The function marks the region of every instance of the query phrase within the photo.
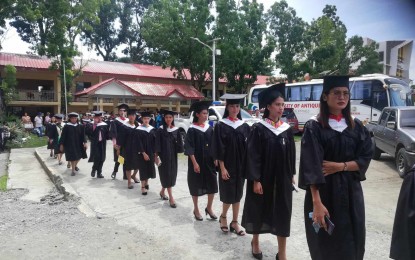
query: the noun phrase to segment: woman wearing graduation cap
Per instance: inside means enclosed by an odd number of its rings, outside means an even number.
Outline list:
[[[151,113],[147,111],[141,112],[141,117],[143,124],[138,127],[137,128],[139,147],[138,165],[141,184],[142,195],[147,195],[149,188],[149,183],[148,181],[151,177],[153,180],[156,176],[155,165],[155,151],[156,129],[150,124],[151,118]]]
[[[246,157],[247,138],[250,132],[250,127],[242,121],[240,110],[240,102],[247,95],[241,94],[226,94],[220,98],[226,99],[226,105],[223,117],[215,126],[214,132],[211,145],[212,153],[214,159],[219,161],[220,170],[219,179],[219,188],[220,200],[223,202],[222,213],[219,221],[221,230],[225,233],[229,231],[234,232],[240,236],[246,235],[238,223],[238,217],[241,199],[243,194],[245,161]],[[227,212],[232,204],[233,218],[228,229]]]
[[[122,134],[122,138],[118,138],[117,144],[118,142],[121,149],[121,153],[120,155],[124,157],[124,169],[125,167],[128,182],[127,185],[128,189],[133,189],[132,180],[135,183],[140,183],[136,176],[138,172],[139,164],[139,139],[137,131],[137,128],[140,124],[135,120],[137,111],[134,109],[128,109],[127,114],[128,120],[123,126]]]
[[[102,168],[106,158],[106,142],[109,137],[109,132],[108,125],[102,121],[103,111],[94,111],[93,114],[94,116],[93,123],[87,123],[85,126],[85,132],[91,142],[90,154],[88,162],[93,162],[92,170],[91,173],[91,177],[95,177],[96,174],[98,178],[105,178],[102,174]]]
[[[86,151],[87,147],[87,143],[83,126],[82,126],[77,123],[78,117],[77,113],[72,112],[68,114],[69,122],[65,124],[63,128],[60,140],[60,150],[64,151],[66,160],[69,162],[72,168],[72,176],[75,176],[77,170],[79,172],[77,165],[80,159],[87,158]]]
[[[301,152],[299,178],[299,187],[306,190],[304,213],[307,241],[312,259],[325,259],[352,260],[363,259],[365,248],[365,214],[363,193],[361,183],[366,179],[365,175],[372,156],[372,146],[370,134],[360,121],[351,116],[349,84],[349,76],[326,76],[323,83],[323,92],[320,99],[320,113],[306,123],[301,143]],[[323,229],[318,229],[319,225]]]
[[[188,182],[189,190],[193,200],[194,208],[193,213],[196,220],[201,221],[203,220],[198,207],[198,197],[207,194],[208,196],[208,201],[207,206],[205,209],[205,214],[210,216],[211,219],[217,219],[212,209],[214,194],[218,192],[217,176],[214,161],[210,151],[210,145],[213,133],[213,128],[207,123],[208,117],[208,109],[212,102],[210,101],[200,101],[192,104],[190,108],[189,113],[193,111],[193,122],[189,128],[186,137],[184,147],[185,153],[188,157],[188,174],[187,178]]]
[[[178,167],[178,158],[177,154],[183,152],[183,145],[181,135],[177,127],[174,126],[174,117],[177,113],[177,112],[166,110],[160,110],[161,114],[163,114],[163,119],[162,126],[157,130],[156,135],[156,153],[160,158],[161,162],[159,162],[157,158],[155,163],[159,165],[158,169],[159,169],[160,178],[162,189],[160,192],[160,197],[164,200],[169,200],[170,207],[176,208],[176,204],[172,192],[172,188],[176,183]],[[165,188],[168,192],[169,196],[168,198],[165,194]]]
[[[65,124],[62,121],[64,115],[60,114],[56,114],[55,113],[54,118],[56,118],[56,122],[54,125],[50,125],[48,128],[47,135],[50,141],[51,139],[52,141],[55,156],[58,160],[58,164],[61,165],[62,153],[60,150],[59,143],[62,131]]]
[[[287,259],[286,254],[286,239],[290,234],[290,227],[292,206],[293,178],[295,171],[295,145],[293,132],[290,126],[281,120],[284,109],[284,92],[285,84],[281,83],[270,87],[262,91],[259,95],[259,105],[261,109],[264,108],[263,120],[253,125],[252,130],[248,139],[248,152],[246,174],[247,182],[245,203],[242,220],[242,225],[248,234],[253,234],[253,239],[251,242],[251,251],[253,256],[257,259],[262,259],[262,253],[259,247],[259,234],[263,234],[270,233],[277,236],[278,246],[278,250],[277,259]]]
[[[47,145],[47,149],[50,150],[50,157],[55,157],[56,159],[56,155],[54,155],[54,150],[55,144],[52,142],[54,142],[54,138],[51,136],[55,133],[56,129],[56,118],[57,117],[53,116],[49,119],[51,120],[45,124],[45,136],[49,137],[48,138]]]
[[[114,161],[115,163],[113,172],[111,176],[112,179],[115,179],[119,168],[120,163],[118,161],[118,157],[120,154],[120,147],[119,145],[121,141],[124,138],[123,133],[123,126],[128,120],[128,118],[126,118],[126,113],[129,108],[127,104],[122,104],[118,106],[119,117],[116,118],[111,122],[109,130],[110,132],[110,136],[112,139],[113,144],[114,148],[113,150],[114,156]],[[123,166],[123,179],[125,180],[127,179],[126,172],[124,165]]]

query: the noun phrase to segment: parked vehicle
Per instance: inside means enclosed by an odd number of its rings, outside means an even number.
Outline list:
[[[175,120],[175,126],[178,127],[184,141],[184,139],[186,134],[189,128],[193,121],[193,112],[189,116],[191,117],[186,117],[178,116]],[[221,120],[225,110],[225,106],[221,105],[217,106],[210,106],[209,109],[209,123],[213,126],[220,120]],[[241,112],[242,120],[251,126],[255,123],[260,121],[260,119],[255,118],[251,116],[248,112],[241,108]]]
[[[397,169],[400,176],[403,177],[411,168],[415,163],[415,107],[388,107],[384,108],[380,117],[377,123],[370,123],[366,125],[372,137],[373,147],[374,148],[373,159],[378,160],[382,153],[386,153],[394,157]]]
[[[293,108],[284,108],[284,111],[281,120],[287,123],[292,127],[294,134],[295,134],[300,132],[298,120],[296,116]]]

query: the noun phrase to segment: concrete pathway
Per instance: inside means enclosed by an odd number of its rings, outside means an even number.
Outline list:
[[[34,201],[39,202],[41,198],[48,194],[54,188],[53,184],[45,173],[41,165],[38,161],[35,156],[35,148],[23,148],[21,149],[12,149],[10,153],[10,162],[8,170],[9,176],[7,188],[10,189],[28,189],[29,191],[22,199]]]
[[[92,164],[83,159],[79,164],[80,172],[75,176],[70,176],[71,171],[66,168],[66,163],[59,166],[57,160],[50,158],[46,149],[40,147],[36,151],[38,156],[50,171],[53,179],[61,180],[64,190],[81,197],[84,205],[82,207],[89,216],[92,211],[98,218],[107,217],[114,218],[118,223],[138,230],[141,238],[152,241],[151,247],[155,257],[157,248],[170,249],[172,253],[168,258],[179,259],[251,259],[250,243],[252,236],[239,237],[234,234],[225,234],[220,230],[218,221],[208,220],[204,215],[204,211],[207,201],[207,196],[201,197],[199,205],[204,221],[195,221],[192,213],[193,205],[187,186],[187,158],[180,154],[179,159],[179,170],[177,184],[172,190],[178,207],[174,209],[170,208],[168,202],[160,200],[159,193],[161,188],[159,179],[150,180],[150,189],[147,196],[141,195],[141,184],[135,184],[134,189],[128,191],[126,181],[122,181],[122,172],[118,173],[116,181],[110,178],[114,164],[112,160],[113,156],[112,147],[108,141],[107,150],[107,160],[104,165],[103,171],[104,179],[91,178],[90,173]],[[293,236],[289,239],[288,254],[290,259],[309,259],[303,224],[302,207],[293,210],[292,232]],[[274,259],[277,252],[277,242],[275,237],[270,235],[264,235],[260,237],[265,259]],[[216,215],[220,216],[221,204],[217,195],[214,201],[214,210]],[[296,204],[302,204],[304,192],[300,191],[294,198]],[[151,249],[147,248],[148,257],[152,259]],[[232,220],[231,210],[228,214],[228,223]],[[241,221],[242,211],[240,211],[239,221]],[[139,250],[145,249],[138,245]],[[240,207],[243,208],[243,200]]]

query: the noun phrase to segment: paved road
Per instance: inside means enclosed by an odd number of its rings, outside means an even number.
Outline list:
[[[158,179],[150,180],[150,190],[148,196],[142,196],[138,185],[132,190],[127,189],[126,182],[122,180],[122,174],[119,173],[116,180],[110,180],[113,164],[112,160],[107,160],[104,165],[104,179],[90,178],[90,170],[92,165],[83,160],[79,163],[80,173],[72,178],[65,164],[59,167],[56,160],[50,158],[45,148],[38,148],[38,153],[52,172],[62,177],[67,190],[81,197],[86,205],[100,217],[114,218],[119,224],[133,229],[140,240],[152,240],[151,246],[147,250],[147,257],[158,258],[160,248],[168,249],[172,252],[169,258],[183,259],[250,259],[250,244],[251,236],[238,237],[234,234],[224,234],[220,231],[218,222],[207,220],[200,222],[195,221],[192,214],[192,201],[188,191],[186,174],[187,168],[187,158],[180,155],[178,180],[174,192],[178,208],[174,209],[170,208],[167,202],[160,200],[158,193],[161,187]],[[387,259],[390,245],[390,239],[397,198],[402,180],[398,177],[391,158],[386,156],[379,161],[373,161],[367,174],[368,180],[363,183],[366,202],[366,218],[367,228],[366,259]],[[294,194],[291,236],[288,241],[288,259],[310,259],[304,231],[303,208],[304,191]],[[276,238],[270,235],[264,235],[260,237],[265,259],[275,259],[277,248]],[[217,196],[214,203],[214,210],[218,216],[220,213],[220,202]],[[206,204],[206,196],[199,201],[202,210]],[[108,145],[107,156],[112,159],[112,148]],[[139,246],[130,250],[143,250]],[[228,212],[228,221],[231,217]]]

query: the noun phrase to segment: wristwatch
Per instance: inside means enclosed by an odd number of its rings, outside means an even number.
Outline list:
[[[344,162],[343,161],[344,165],[343,171],[347,171],[347,167],[348,169],[347,165],[347,164],[348,163]]]

